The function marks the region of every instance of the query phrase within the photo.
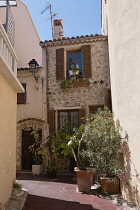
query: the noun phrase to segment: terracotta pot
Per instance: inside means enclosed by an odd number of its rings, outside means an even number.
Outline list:
[[[120,191],[120,182],[119,178],[112,178],[106,177],[104,178],[100,178],[101,182],[102,189],[102,193],[107,193],[105,192],[112,193],[119,193]]]
[[[76,168],[74,168],[75,173],[76,171],[77,178],[78,190],[79,192],[83,192],[87,193],[90,192],[93,181],[93,178],[95,171],[91,169],[84,170],[80,170]]]

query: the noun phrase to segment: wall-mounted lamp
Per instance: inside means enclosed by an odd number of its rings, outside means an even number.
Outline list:
[[[38,84],[38,76],[36,76],[37,71],[38,71],[37,67],[39,66],[36,60],[34,59],[33,59],[28,63],[30,71],[34,77],[37,84]]]

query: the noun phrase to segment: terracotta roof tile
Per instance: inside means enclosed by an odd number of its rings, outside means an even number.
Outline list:
[[[108,39],[106,38],[108,37],[101,34],[100,35],[98,34],[94,34],[96,35],[90,34],[92,35],[85,35],[85,36],[83,35],[74,37],[73,35],[70,39],[70,37],[62,37],[62,39],[58,38],[60,39],[49,40],[45,40],[43,43],[41,40],[40,44],[42,47],[46,45],[48,46],[68,44],[70,43],[69,41],[73,40],[73,43],[76,42],[74,43],[86,41],[87,43],[87,41],[91,42],[92,40],[96,41],[100,40],[99,41],[103,39],[104,40]]]

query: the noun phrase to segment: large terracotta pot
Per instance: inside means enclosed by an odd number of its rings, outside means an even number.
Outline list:
[[[115,178],[117,177],[113,178],[106,177],[104,178],[100,178],[101,182],[102,189],[102,193],[107,193],[105,192],[112,193],[119,193],[120,191],[120,182],[119,178]]]
[[[81,192],[87,193],[90,192],[93,181],[93,178],[95,171],[91,169],[83,170],[79,170],[78,168],[74,168],[74,170],[76,173],[77,177],[78,191]]]

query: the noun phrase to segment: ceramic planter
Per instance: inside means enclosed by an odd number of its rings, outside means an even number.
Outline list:
[[[110,178],[106,177],[104,178],[100,178],[101,182],[102,189],[102,193],[107,193],[105,192],[112,193],[119,193],[120,191],[120,182],[119,178]]]
[[[78,168],[74,168],[75,173],[76,171],[77,181],[78,187],[78,191],[81,192],[87,193],[90,192],[93,181],[93,178],[95,171],[91,169],[83,170],[79,170]]]
[[[75,75],[79,75],[79,70],[75,71],[71,70],[69,70],[69,74],[72,76]]]
[[[40,175],[40,174],[42,171],[42,165],[32,165],[32,174],[35,175]]]

